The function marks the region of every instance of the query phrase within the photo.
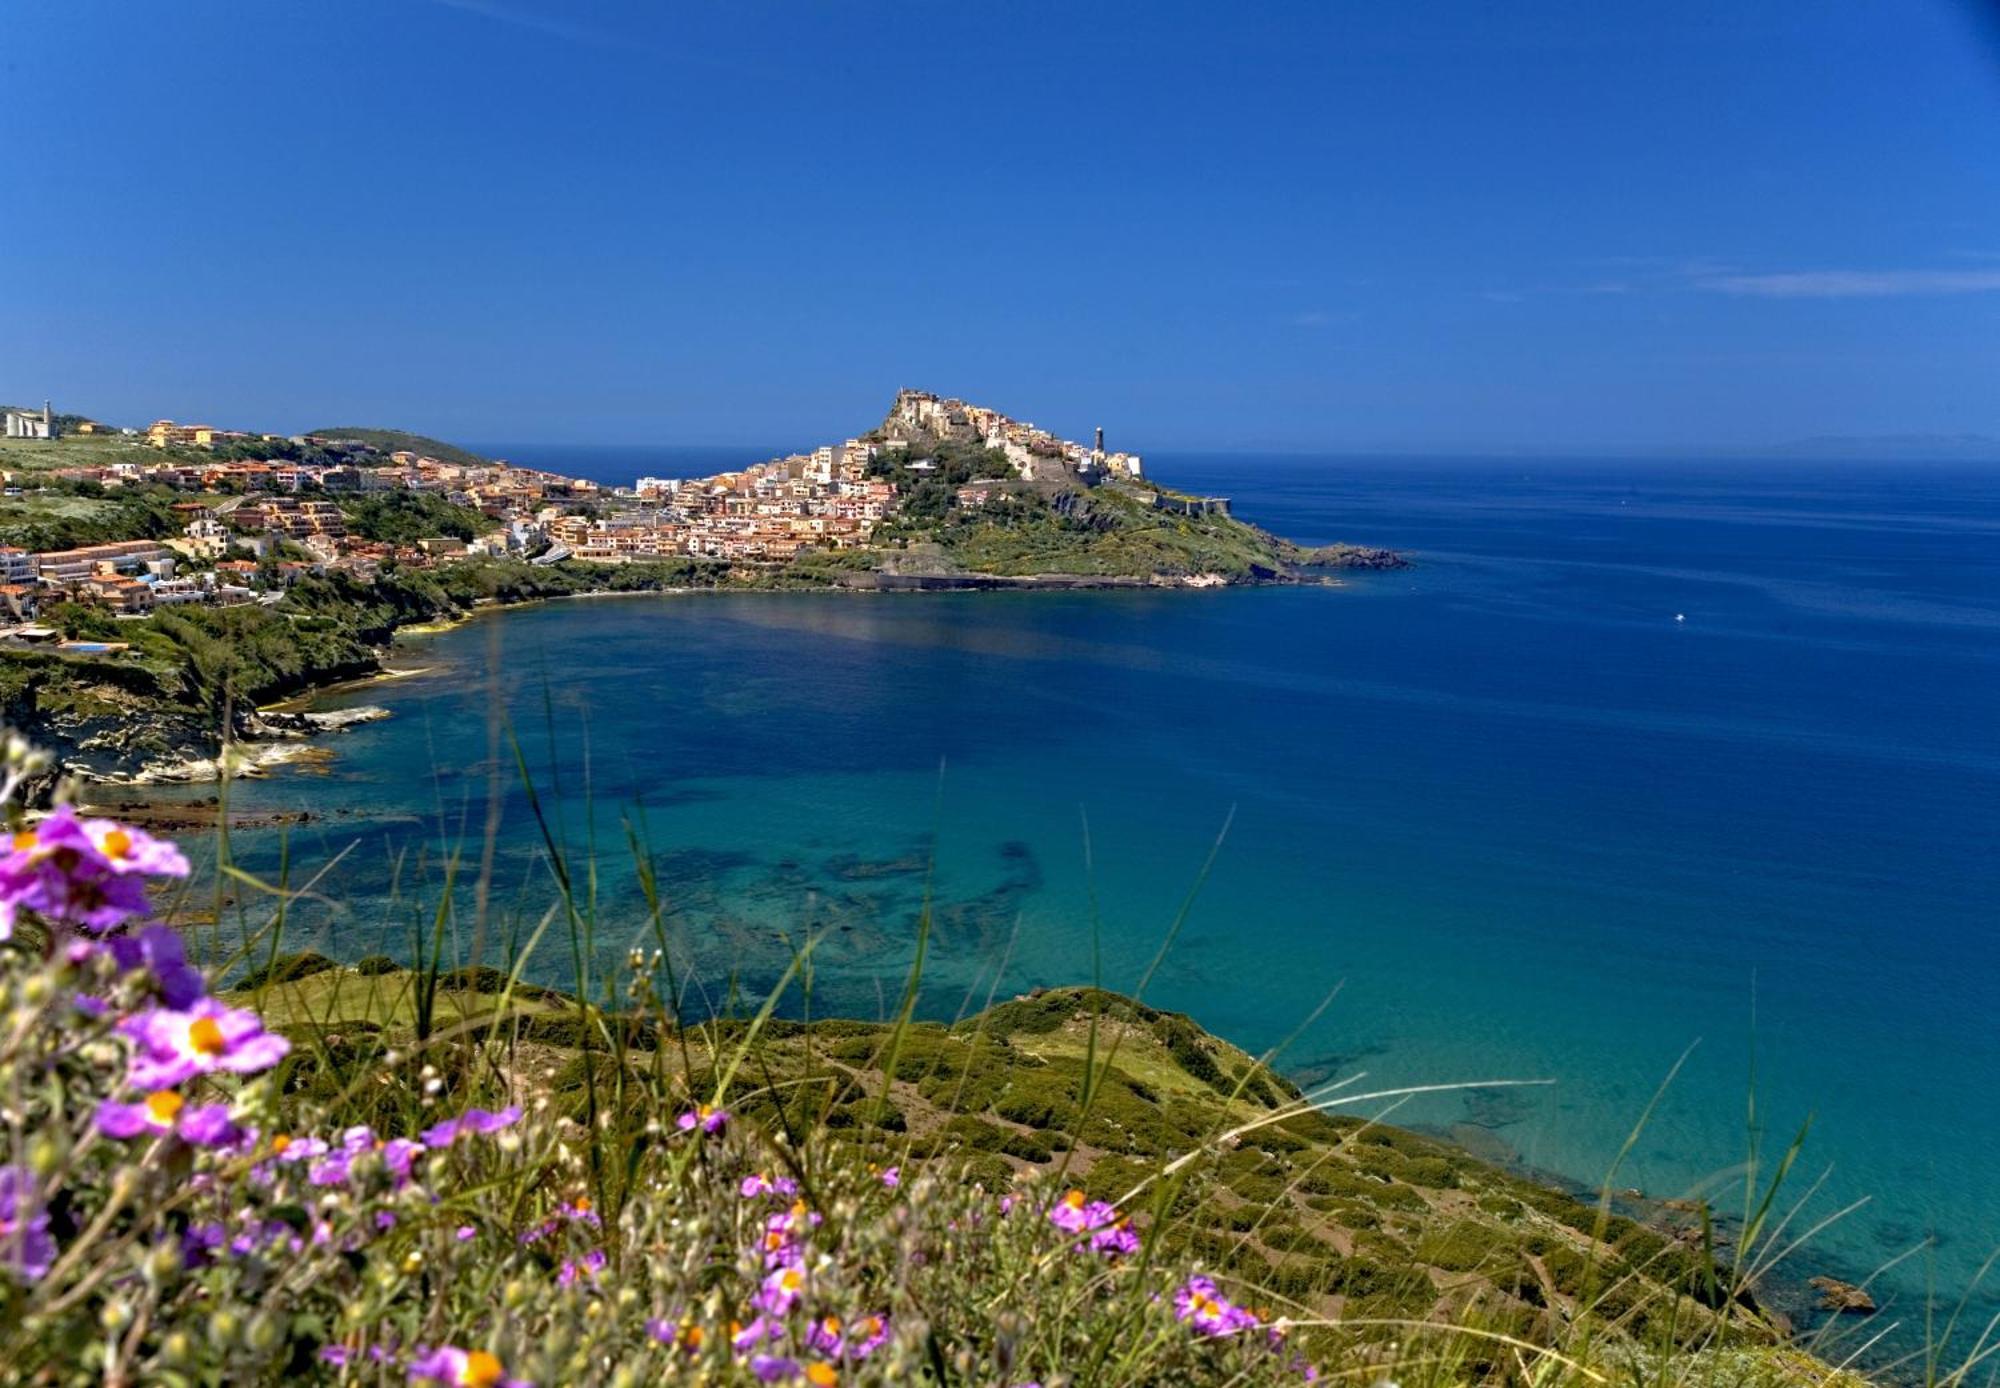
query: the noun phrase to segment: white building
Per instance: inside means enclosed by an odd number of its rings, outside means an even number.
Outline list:
[[[52,439],[56,436],[51,405],[47,400],[39,413],[23,410],[7,410],[4,415],[4,435],[9,438],[38,439]]]

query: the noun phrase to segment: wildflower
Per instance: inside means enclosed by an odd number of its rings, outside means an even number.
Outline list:
[[[1127,1220],[1107,1201],[1087,1201],[1083,1191],[1071,1190],[1047,1212],[1049,1220],[1059,1228],[1072,1233],[1091,1234],[1090,1247],[1096,1251],[1113,1254],[1128,1254],[1138,1251],[1138,1241]]]
[[[853,1326],[852,1333],[855,1338],[850,1342],[849,1353],[855,1359],[865,1359],[886,1342],[889,1336],[889,1323],[886,1314],[878,1314],[865,1317]]]
[[[805,1366],[804,1376],[808,1382],[818,1388],[835,1388],[838,1382],[837,1372],[830,1365],[823,1362],[813,1362]]]
[[[1048,1219],[1059,1228],[1069,1232],[1082,1232],[1087,1226],[1084,1213],[1087,1208],[1087,1197],[1081,1189],[1072,1189],[1048,1211]]]
[[[659,1343],[680,1349],[690,1355],[698,1354],[706,1340],[706,1332],[702,1327],[684,1317],[674,1322],[661,1317],[649,1319],[646,1323],[647,1333]]]
[[[764,1341],[782,1338],[784,1332],[781,1325],[760,1314],[747,1325],[731,1325],[731,1344],[736,1353],[745,1354]]]
[[[519,1120],[522,1112],[518,1106],[510,1106],[494,1113],[480,1108],[470,1108],[458,1117],[442,1121],[420,1134],[423,1143],[430,1148],[450,1147],[458,1138],[472,1134],[489,1135],[510,1126]]]
[[[477,1235],[477,1229],[471,1225],[460,1225],[455,1231],[454,1238],[461,1243],[473,1240]]]
[[[1109,1255],[1129,1256],[1137,1253],[1141,1246],[1136,1232],[1131,1228],[1129,1219],[1122,1215],[1115,1217],[1111,1225],[1095,1230],[1091,1235],[1090,1246],[1093,1251]]]
[[[409,1373],[411,1381],[444,1385],[448,1388],[529,1388],[523,1381],[507,1377],[500,1360],[490,1352],[482,1350],[467,1351],[446,1345],[419,1357],[410,1364]]]
[[[807,1343],[812,1349],[835,1358],[842,1357],[846,1350],[846,1342],[842,1335],[842,1323],[839,1317],[829,1314],[816,1319],[808,1326]]]
[[[788,1358],[763,1354],[750,1357],[749,1367],[753,1375],[760,1381],[768,1383],[785,1381],[797,1377],[801,1371],[798,1361]]]
[[[558,1281],[560,1286],[568,1287],[585,1278],[594,1283],[607,1261],[606,1253],[600,1249],[589,1251],[581,1260],[564,1260],[559,1269]]]
[[[392,1139],[382,1146],[381,1153],[385,1167],[389,1170],[399,1187],[409,1180],[415,1159],[426,1149],[422,1143],[404,1138]]]
[[[892,1166],[881,1173],[881,1181],[885,1188],[893,1190],[898,1188],[900,1184],[900,1167]]]
[[[714,1105],[700,1104],[697,1108],[678,1115],[677,1126],[683,1131],[692,1131],[698,1128],[705,1134],[716,1134],[730,1121],[731,1115],[725,1110]]]
[[[770,1179],[761,1173],[755,1173],[744,1178],[739,1187],[739,1193],[742,1198],[747,1199],[773,1194],[776,1188]]]
[[[144,831],[103,819],[78,821],[77,827],[116,874],[185,878],[190,870],[187,859],[173,842],[156,838]]]
[[[798,1261],[803,1236],[822,1222],[822,1215],[809,1209],[801,1199],[795,1202],[785,1213],[772,1215],[767,1218],[763,1244],[767,1268],[775,1268]]]
[[[33,829],[13,835],[11,851],[0,859],[0,940],[10,936],[19,911],[26,908],[50,919],[102,932],[130,919],[151,917],[142,877],[112,862],[68,806],[58,808]],[[179,875],[186,875],[185,860],[181,858]],[[120,847],[130,850],[129,838]]]
[[[123,1103],[108,1099],[101,1102],[94,1117],[97,1128],[107,1136],[118,1139],[171,1134],[194,1146],[223,1146],[235,1142],[242,1134],[229,1120],[227,1105],[188,1105],[183,1095],[165,1088],[148,1094],[137,1103]]]
[[[46,1274],[54,1261],[55,1245],[48,1232],[49,1221],[46,1213],[35,1201],[30,1174],[19,1166],[0,1166],[0,1266],[27,1281],[37,1280]]]
[[[207,991],[201,972],[188,964],[179,934],[168,926],[153,923],[133,934],[117,936],[105,942],[105,948],[122,972],[142,968],[153,977],[162,1002],[170,1008],[185,1009],[193,1006]]]
[[[804,1270],[796,1264],[780,1267],[767,1275],[759,1291],[753,1298],[753,1303],[761,1310],[773,1315],[784,1315],[797,1303],[803,1294],[806,1278]]]
[[[1175,1294],[1175,1317],[1200,1334],[1212,1336],[1230,1335],[1256,1326],[1258,1322],[1254,1314],[1229,1302],[1209,1278],[1197,1275],[1189,1278]]]
[[[249,1075],[272,1067],[288,1053],[291,1044],[282,1037],[266,1031],[256,1013],[227,1007],[212,999],[202,999],[186,1010],[159,1008],[130,1017],[119,1028],[140,1046],[131,1068],[131,1083],[143,1090],[169,1089],[198,1075],[220,1070]]]

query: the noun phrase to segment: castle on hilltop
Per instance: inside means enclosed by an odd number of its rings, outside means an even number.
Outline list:
[[[1108,475],[1134,479],[1143,478],[1143,459],[1137,454],[1105,451],[1103,429],[1097,428],[1094,447],[1061,438],[1026,421],[1017,421],[995,410],[928,392],[906,388],[899,391],[883,429],[890,438],[907,442],[922,438],[968,443],[979,442],[1002,452],[1027,481],[1053,476],[1057,470],[1070,472],[1089,483]]]

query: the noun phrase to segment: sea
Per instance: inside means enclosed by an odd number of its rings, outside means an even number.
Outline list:
[[[448,894],[447,950],[495,963],[534,940],[528,975],[568,983],[577,968],[566,918],[551,915],[553,844],[591,924],[593,988],[618,988],[628,950],[667,947],[690,1008],[751,1005],[786,978],[785,1011],[881,1017],[896,1009],[923,935],[919,1012],[946,1019],[1038,986],[1095,982],[1188,1014],[1341,1103],[1573,1181],[1743,1209],[1805,1131],[1777,1209],[1787,1276],[1868,1277],[1898,1337],[1970,1294],[1972,1322],[2000,1308],[1979,1274],[2000,1236],[2000,467],[1958,463],[1210,456],[1149,456],[1161,481],[1231,498],[1237,514],[1302,542],[1391,545],[1414,564],[1331,586],[1049,593],[664,595],[573,600],[501,612],[403,643],[392,663],[417,674],[322,697],[319,707],[381,705],[391,716],[326,740],[327,757],[233,789],[239,808],[307,813],[304,823],[234,835],[238,863],[291,889],[286,943],[350,958],[429,940]],[[706,472],[763,455],[498,446],[512,460],[615,480]]]

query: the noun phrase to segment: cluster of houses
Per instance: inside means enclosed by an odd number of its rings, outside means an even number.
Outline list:
[[[1143,459],[1137,454],[1105,451],[1102,427],[1097,430],[1094,447],[1066,440],[1028,422],[1014,420],[990,408],[907,388],[899,391],[884,428],[890,438],[941,439],[956,442],[978,442],[1002,452],[1021,478],[1030,481],[1070,478],[1091,484],[1107,475],[1135,479],[1143,477]]]
[[[537,561],[636,562],[680,556],[756,562],[787,562],[806,550],[862,546],[897,507],[896,485],[869,472],[884,450],[898,450],[908,467],[920,473],[933,464],[908,456],[943,441],[980,444],[1004,453],[1016,476],[961,485],[956,500],[964,507],[981,507],[1024,484],[1142,477],[1140,457],[1104,451],[1102,431],[1089,449],[981,406],[904,389],[877,433],[699,479],[639,478],[635,486],[605,489],[590,481],[500,462],[454,462],[404,451],[383,454],[358,441],[308,436],[292,439],[326,462],[189,457],[190,450],[267,437],[160,420],[143,432],[146,441],[174,454],[157,462],[113,461],[38,473],[112,488],[155,483],[194,495],[172,507],[182,526],[179,535],[39,553],[0,547],[0,617],[27,622],[51,599],[100,601],[119,614],[142,615],[166,604],[275,601],[283,587],[304,574],[343,571],[370,580],[386,561],[422,567],[477,556],[537,552]],[[427,538],[410,545],[372,541],[350,534],[341,496],[391,491],[428,492],[488,518],[492,528],[473,539]],[[43,418],[9,423],[11,428],[41,427]]]
[[[247,603],[257,600],[257,593],[246,580],[256,564],[224,564],[182,575],[178,570],[180,555],[171,541],[132,540],[35,553],[12,547],[0,547],[0,614],[16,623],[32,621],[47,602],[62,600],[96,601],[120,614],[143,615],[159,607],[182,603]],[[3,634],[17,637],[28,633],[15,630]]]
[[[683,555],[718,559],[775,562],[790,560],[807,548],[846,548],[866,543],[876,525],[893,511],[897,495],[891,483],[865,475],[880,445],[851,438],[846,442],[699,479],[640,478],[632,490],[619,489],[614,512],[604,517],[561,516],[548,526],[548,535],[570,556],[590,562],[625,562]]]

